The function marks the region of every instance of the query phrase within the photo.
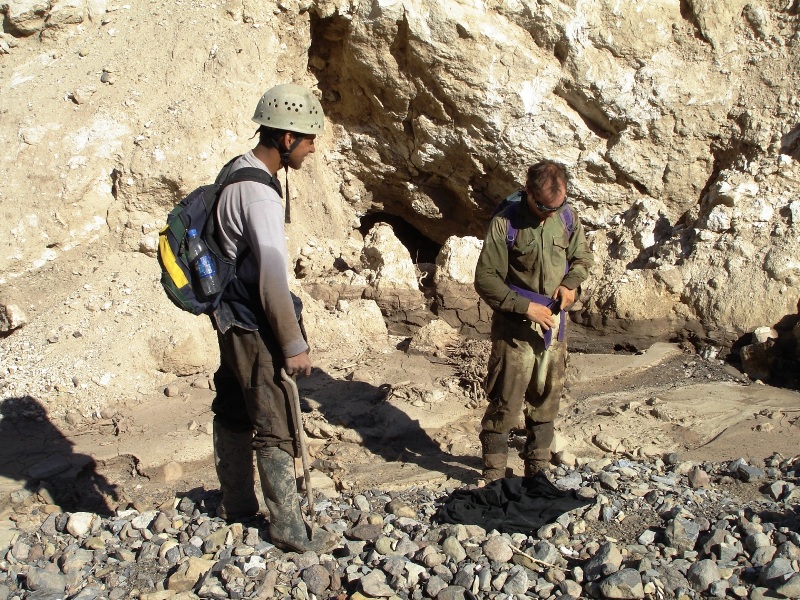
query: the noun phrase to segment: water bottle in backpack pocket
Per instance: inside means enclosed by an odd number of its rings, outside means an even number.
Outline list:
[[[198,277],[201,291],[203,296],[207,299],[211,299],[214,295],[219,293],[222,289],[214,260],[205,244],[199,237],[195,229],[189,229],[187,232],[188,250],[188,258],[193,270],[194,275]]]

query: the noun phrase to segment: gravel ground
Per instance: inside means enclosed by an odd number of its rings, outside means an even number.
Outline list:
[[[436,514],[456,490],[413,488],[393,494],[374,490],[315,499],[317,525],[342,535],[342,545],[330,555],[283,553],[269,542],[266,516],[230,525],[215,516],[219,491],[199,489],[155,507],[127,503],[103,515],[86,511],[64,513],[41,493],[22,497],[0,524],[0,600],[75,598],[215,598],[440,598],[606,598],[797,597],[800,592],[800,543],[795,460],[773,455],[757,466],[739,460],[728,463],[688,463],[674,453],[652,462],[607,459],[584,461],[568,456],[547,475],[558,487],[586,504],[532,531],[487,531],[473,523],[441,523]]]

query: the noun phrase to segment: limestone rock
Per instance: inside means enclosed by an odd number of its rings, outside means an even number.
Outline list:
[[[711,0],[692,0],[688,3],[699,24],[703,36],[719,51],[725,53],[733,50],[732,45],[738,17],[746,3],[745,0],[736,0],[724,4],[720,4]]]
[[[426,353],[433,353],[444,350],[447,346],[455,342],[458,332],[446,322],[443,320],[437,319],[420,328],[412,338],[409,347],[409,352]]]
[[[324,350],[340,349],[345,355],[356,350],[368,349],[377,350],[385,348],[388,342],[387,335],[387,327],[378,304],[372,300],[339,301],[336,311],[332,314],[313,301],[304,302],[304,321],[312,347]]]
[[[4,26],[6,30],[18,36],[29,36],[43,29],[50,3],[42,0],[19,0],[5,5],[5,21]]]
[[[86,13],[86,0],[56,0],[51,3],[47,21],[47,27],[63,27],[81,24],[84,20]]]
[[[96,518],[94,514],[86,512],[77,512],[70,515],[65,528],[73,537],[80,538],[86,535],[91,529],[92,525]]]
[[[9,332],[24,326],[28,323],[28,318],[24,310],[18,304],[0,304],[0,333]]]
[[[200,578],[208,572],[214,565],[214,561],[196,557],[189,557],[180,564],[175,572],[168,577],[166,581],[166,589],[176,592],[182,592],[191,590],[196,585]]]
[[[641,599],[645,597],[641,576],[636,569],[626,568],[605,578],[600,584],[600,589],[602,593],[603,597],[617,599]]]
[[[437,282],[441,277],[460,284],[472,285],[474,281],[475,267],[483,244],[481,240],[472,236],[461,237],[451,236],[444,243],[436,259],[437,268],[435,278]]]
[[[215,333],[208,319],[200,319],[195,316],[176,309],[170,311],[177,322],[189,321],[192,325],[185,328],[177,328],[166,335],[153,335],[150,340],[150,347],[152,354],[158,362],[159,369],[165,372],[180,375],[194,375],[199,373],[213,371],[218,364],[218,346]]]
[[[460,331],[467,333],[474,331],[484,334],[488,332],[492,310],[480,300],[474,289],[474,272],[482,246],[482,240],[472,236],[463,237],[451,236],[445,242],[436,259],[436,271],[434,279],[434,285],[438,316]]]
[[[383,223],[377,223],[366,237],[362,257],[364,266],[374,272],[374,278],[366,292],[366,297],[373,299],[384,309],[403,310],[422,306],[423,298],[416,272],[409,252],[396,237],[390,225]]]
[[[410,254],[403,244],[396,237],[390,225],[383,223],[377,223],[366,237],[362,254],[362,261],[365,267],[375,272],[375,287],[386,286],[417,290],[418,284]]]
[[[744,346],[740,350],[740,355],[742,362],[742,369],[751,379],[766,380],[771,376],[776,362],[776,357],[773,350],[775,343],[769,338],[766,342]]]
[[[766,342],[771,339],[776,339],[780,336],[774,328],[765,326],[763,327],[759,327],[754,330],[752,336],[754,344],[762,344]]]

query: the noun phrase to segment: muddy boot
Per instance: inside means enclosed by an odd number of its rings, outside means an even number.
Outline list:
[[[309,538],[308,531],[301,514],[294,472],[294,460],[290,454],[278,448],[272,447],[265,447],[257,450],[257,462],[263,493],[270,515],[269,533],[272,543],[281,549],[301,552],[312,551],[318,554],[327,553],[339,545],[338,537],[334,534],[318,528],[314,529],[313,539]]]
[[[549,470],[550,464],[549,462],[544,460],[530,459],[524,459],[524,477],[532,477],[538,473],[541,472],[545,473]]]
[[[554,426],[553,422],[535,422],[526,418],[526,426],[528,438],[524,448],[520,455],[524,462],[524,473],[525,477],[532,477],[539,472],[546,472],[550,469],[552,456],[551,447],[553,443],[555,434]]]
[[[240,432],[228,428],[215,419],[213,423],[213,439],[215,466],[223,497],[217,515],[229,522],[253,516],[259,512],[259,505],[254,488],[253,450],[252,445],[253,435],[251,431]]]
[[[488,483],[506,477],[507,462],[508,456],[508,446],[507,435],[482,431],[479,437],[482,445],[483,467],[483,479]]]

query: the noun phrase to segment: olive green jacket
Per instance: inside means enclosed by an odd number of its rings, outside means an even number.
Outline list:
[[[560,284],[571,290],[575,289],[587,278],[593,259],[583,228],[573,208],[574,230],[570,240],[560,213],[541,221],[528,207],[524,199],[519,207],[518,233],[513,249],[508,249],[506,237],[508,219],[501,213],[492,219],[477,265],[474,284],[477,292],[493,310],[525,315],[530,301],[508,288],[510,284],[551,297]],[[567,260],[570,268],[567,273]]]

